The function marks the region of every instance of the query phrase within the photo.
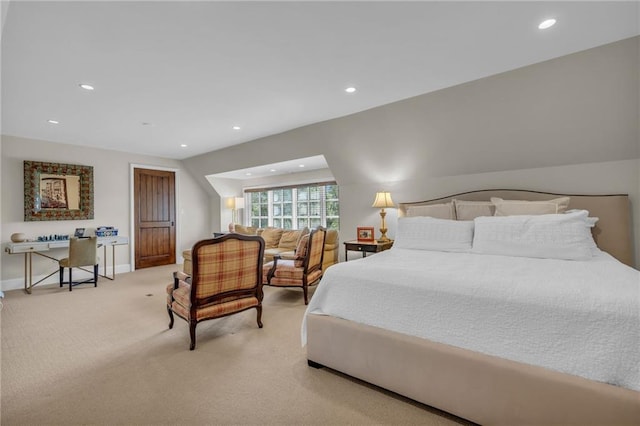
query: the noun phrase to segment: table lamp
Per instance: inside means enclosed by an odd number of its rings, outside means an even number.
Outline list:
[[[385,220],[386,212],[384,208],[395,207],[391,197],[390,192],[387,191],[377,192],[372,207],[380,208],[381,224],[380,233],[381,231],[381,237],[376,241],[381,242],[389,242],[390,240],[386,235],[387,230]]]

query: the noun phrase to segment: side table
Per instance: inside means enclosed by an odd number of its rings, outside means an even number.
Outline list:
[[[386,242],[364,242],[355,240],[344,242],[345,248],[345,261],[348,261],[348,251],[355,251],[362,252],[362,257],[366,257],[367,253],[377,253],[391,248],[393,244],[393,240]]]

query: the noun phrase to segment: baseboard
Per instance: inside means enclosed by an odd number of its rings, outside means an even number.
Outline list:
[[[10,279],[1,281],[1,291],[7,291],[20,289],[24,289],[24,277]],[[131,264],[124,264],[122,265],[116,265],[115,272],[117,274],[131,272]],[[37,285],[58,284],[59,275],[56,273]],[[76,277],[79,279],[87,278],[91,277],[91,274],[82,270],[74,269],[74,282]],[[46,276],[46,274],[33,276],[33,282],[36,282]],[[104,269],[101,265],[99,268],[99,274],[104,274]],[[107,267],[108,276],[111,276],[111,267]]]

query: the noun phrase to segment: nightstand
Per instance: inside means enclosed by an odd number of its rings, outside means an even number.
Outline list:
[[[364,242],[356,240],[344,242],[345,248],[345,261],[348,261],[348,251],[355,251],[362,252],[362,257],[366,257],[367,253],[377,253],[391,248],[393,244],[393,240],[386,242]]]

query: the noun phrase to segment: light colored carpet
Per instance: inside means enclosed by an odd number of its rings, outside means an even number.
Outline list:
[[[164,289],[177,265],[169,265],[118,275],[115,281],[100,279],[97,289],[90,285],[75,287],[73,292],[54,286],[36,287],[30,296],[19,290],[6,292],[2,312],[1,425],[138,424],[413,424],[446,425],[467,423],[425,406],[327,369],[314,369],[307,366],[305,349],[300,346],[300,325],[305,308],[300,290],[265,287],[263,329],[257,328],[255,309],[229,317],[200,323],[197,328],[197,345],[195,351],[189,351],[188,325],[177,317],[173,330],[169,330]]]

